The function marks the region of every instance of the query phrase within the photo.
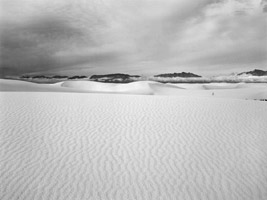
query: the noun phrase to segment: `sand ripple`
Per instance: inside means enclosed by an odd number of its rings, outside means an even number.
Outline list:
[[[101,200],[125,199],[130,200],[136,199],[153,200],[159,199],[204,200],[247,200],[260,200],[267,199],[267,123],[267,106],[265,102],[200,98],[153,96],[54,93],[0,93],[2,107],[0,117],[1,123],[0,130],[1,142],[0,149],[1,183],[0,200],[31,200],[35,199],[60,200],[80,200],[84,199]]]

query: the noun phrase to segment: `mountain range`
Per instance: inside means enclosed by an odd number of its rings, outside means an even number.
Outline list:
[[[240,75],[245,75],[260,76],[267,76],[267,71],[259,70],[260,69],[255,69],[252,71],[244,72],[237,74]]]
[[[58,82],[64,80],[87,80],[100,82],[117,83],[128,83],[136,81],[144,80],[148,80],[161,82],[168,83],[166,82],[179,83],[198,83],[221,82],[229,82],[233,83],[238,82],[267,82],[267,72],[259,69],[253,69],[255,70],[235,74],[219,76],[207,77],[202,77],[199,75],[190,72],[172,73],[167,73],[155,75],[150,77],[146,77],[138,75],[132,75],[120,73],[99,75],[94,75],[90,76],[80,75],[71,76],[55,75],[51,76],[43,75],[24,75],[18,78],[20,79],[35,82]]]

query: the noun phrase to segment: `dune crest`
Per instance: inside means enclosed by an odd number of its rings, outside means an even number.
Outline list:
[[[73,88],[84,90],[92,92],[114,93],[136,94],[143,94],[148,95],[153,94],[153,93],[152,89],[151,89],[148,81],[143,81],[128,83],[123,84],[111,83],[105,83],[89,81],[66,81],[61,84],[62,87]]]
[[[254,84],[238,83],[239,84],[222,83],[200,84],[165,84],[157,82],[149,81],[140,81],[122,84],[114,83],[105,83],[90,81],[65,81],[52,84],[43,84],[31,83],[23,81],[13,80],[6,80],[0,79],[0,91],[8,91],[31,92],[53,92],[76,93],[107,93],[122,94],[145,95],[154,95],[177,96],[185,96],[193,98],[204,97],[222,98],[233,99],[267,99],[267,89],[266,84],[262,84],[258,83]]]

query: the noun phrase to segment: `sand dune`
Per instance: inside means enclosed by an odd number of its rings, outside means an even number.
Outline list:
[[[207,90],[216,89],[230,89],[245,88],[247,87],[247,84],[243,83],[233,83],[235,84],[229,83],[213,83],[211,84],[203,84],[203,88]]]
[[[1,140],[0,150],[1,154],[0,160],[1,172],[0,177],[1,183],[0,200],[37,200],[41,199],[50,200],[109,200],[134,199],[155,200],[160,199],[203,200],[252,200],[262,200],[267,199],[267,137],[266,132],[267,106],[266,102],[208,98],[191,98],[187,96],[162,96],[126,95],[31,92],[1,92],[0,136]]]
[[[85,90],[91,92],[113,93],[135,94],[144,94],[149,95],[154,93],[150,87],[150,82],[148,81],[144,81],[134,82],[126,84],[106,83],[97,82],[89,81],[66,81],[61,84],[62,88],[63,87],[79,89]]]
[[[88,93],[104,93],[127,94],[152,95],[184,96],[187,96],[192,98],[203,97],[223,98],[234,99],[267,99],[267,84],[263,83],[251,84],[240,83],[234,84],[223,83],[201,84],[164,84],[156,82],[150,81],[142,81],[125,84],[104,83],[89,81],[66,81],[53,84],[43,84],[31,83],[22,81],[10,80],[6,80],[0,79],[0,91],[25,91],[29,92],[33,91],[46,92],[65,92]]]
[[[65,88],[61,87],[61,83],[49,84],[41,84],[23,81],[15,80],[0,79],[0,91],[7,91],[30,92],[72,92],[78,91],[83,92],[80,90],[74,90],[70,88]]]

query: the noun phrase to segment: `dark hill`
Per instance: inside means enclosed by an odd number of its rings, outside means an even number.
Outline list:
[[[239,75],[248,74],[246,75],[260,76],[267,76],[267,71],[259,70],[260,69],[255,69],[252,71],[244,72],[237,74]]]
[[[78,79],[84,79],[88,77],[86,76],[73,76],[68,78],[69,80]]]
[[[127,83],[132,82],[139,78],[141,78],[141,76],[137,75],[132,75],[117,73],[115,74],[98,75],[92,75],[90,78],[90,80],[101,82],[119,83]]]
[[[153,77],[160,77],[169,78],[178,77],[187,78],[191,77],[189,78],[194,77],[201,77],[201,76],[188,72],[184,72],[180,73],[168,73],[156,75]]]

